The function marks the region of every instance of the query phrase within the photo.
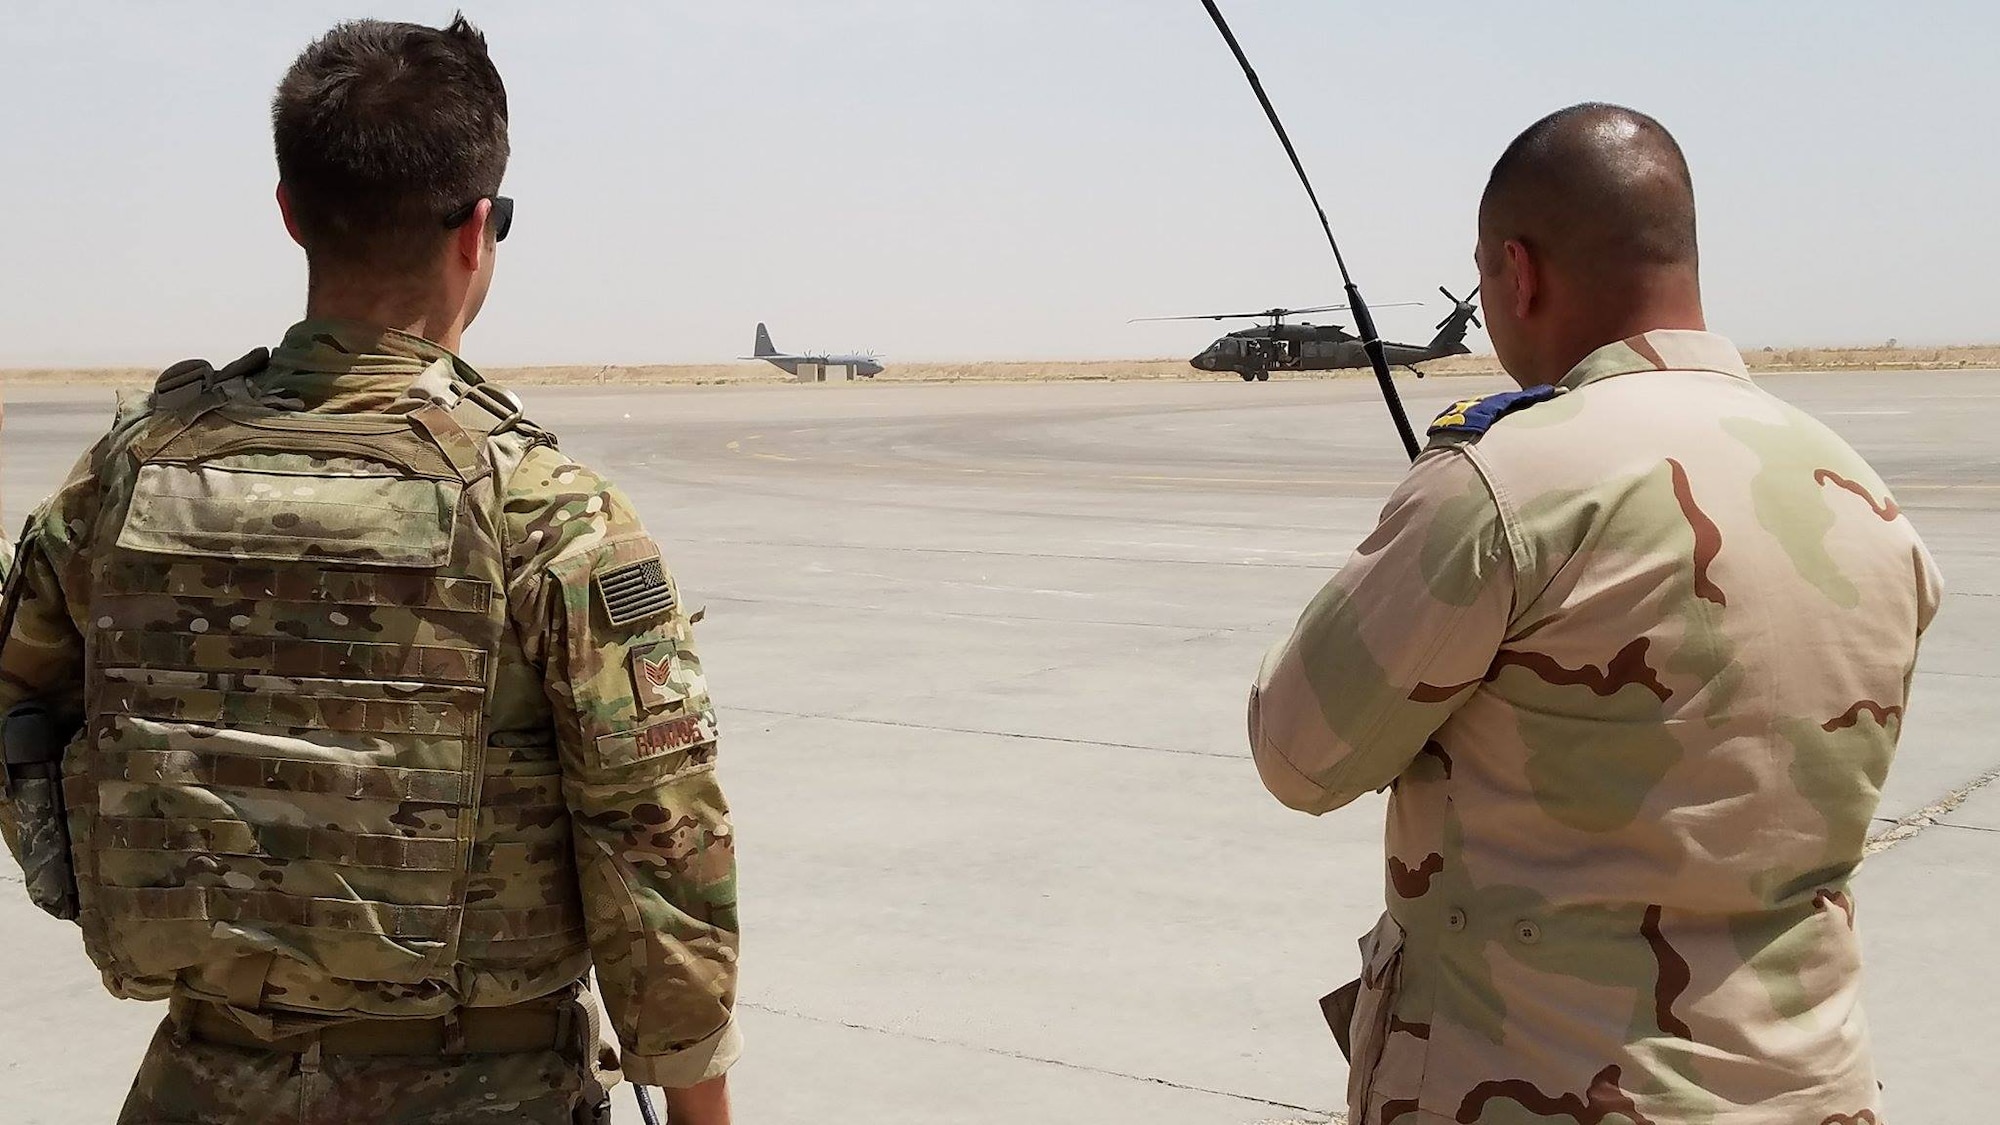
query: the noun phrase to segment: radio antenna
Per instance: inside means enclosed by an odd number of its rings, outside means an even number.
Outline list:
[[[1235,57],[1279,140],[1311,202],[1342,277],[1348,304],[1386,405],[1409,458],[1413,460],[1419,455],[1419,445],[1392,379],[1384,348],[1371,313],[1348,269],[1323,207],[1286,130],[1252,65],[1214,0],[1203,0],[1203,4]]]

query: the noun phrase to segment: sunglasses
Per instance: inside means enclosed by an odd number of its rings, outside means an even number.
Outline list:
[[[514,201],[511,197],[495,195],[479,197],[454,210],[444,218],[443,225],[448,229],[454,229],[469,221],[481,200],[490,200],[492,204],[489,216],[489,223],[494,233],[495,242],[504,241],[510,230],[514,213]]]

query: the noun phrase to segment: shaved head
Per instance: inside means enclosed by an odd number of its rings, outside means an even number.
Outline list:
[[[1600,103],[1584,103],[1549,114],[1525,130],[1510,144],[1493,167],[1480,208],[1481,231],[1493,245],[1513,238],[1532,247],[1554,267],[1585,272],[1609,281],[1630,270],[1697,264],[1696,221],[1691,175],[1680,145],[1656,119],[1637,111]]]
[[[1494,164],[1479,209],[1479,263],[1491,339],[1510,371],[1526,383],[1557,381],[1587,351],[1637,332],[1662,327],[1701,328],[1695,203],[1688,163],[1677,141],[1656,119],[1634,110],[1601,103],[1583,103],[1547,115],[1517,136]]]

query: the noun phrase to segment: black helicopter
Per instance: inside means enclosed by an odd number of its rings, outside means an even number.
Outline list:
[[[1171,317],[1136,318],[1136,322],[1147,321],[1267,319],[1269,324],[1233,332],[1216,340],[1189,362],[1195,369],[1211,372],[1237,372],[1245,382],[1268,380],[1270,371],[1312,371],[1370,367],[1370,361],[1359,338],[1341,326],[1285,322],[1291,316],[1345,310],[1346,304],[1297,309],[1273,308],[1259,312]],[[1477,287],[1462,300],[1440,286],[1440,292],[1455,305],[1452,312],[1437,325],[1438,332],[1428,346],[1383,342],[1389,365],[1407,367],[1421,375],[1414,365],[1443,357],[1470,353],[1463,341],[1467,324],[1483,328],[1476,312]]]

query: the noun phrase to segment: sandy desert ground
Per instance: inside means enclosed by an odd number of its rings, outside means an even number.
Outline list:
[[[892,356],[876,382],[899,383],[1202,380],[1233,378],[1195,371],[1182,358],[1066,361],[895,361]],[[788,383],[787,375],[766,363],[747,361],[721,364],[507,366],[481,367],[486,374],[503,383],[525,386],[624,386]],[[1745,351],[1752,369],[1770,371],[1862,371],[1987,369],[2000,367],[2000,344],[1928,347],[1762,348]],[[0,369],[0,383],[31,384],[144,385],[155,373],[139,367]],[[1425,374],[1441,376],[1481,376],[1501,373],[1492,355],[1467,355],[1424,364]],[[1363,372],[1276,374],[1275,380],[1355,377]]]

